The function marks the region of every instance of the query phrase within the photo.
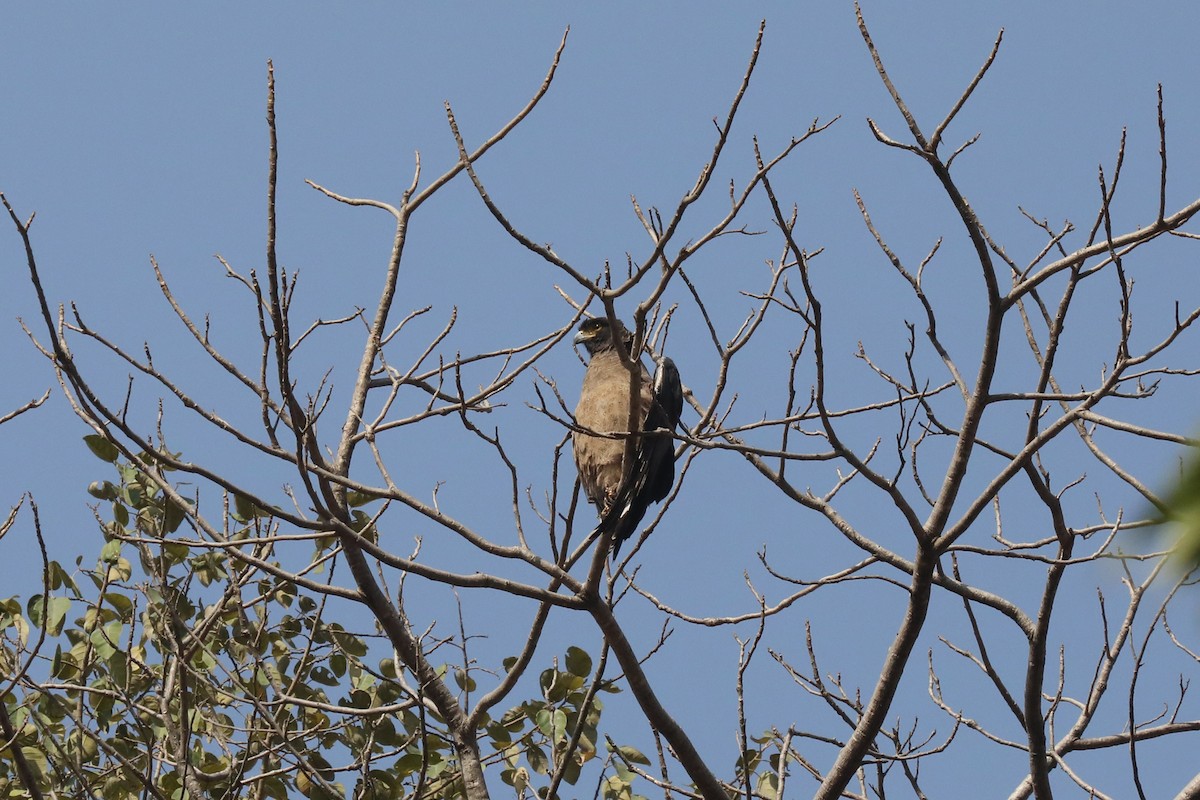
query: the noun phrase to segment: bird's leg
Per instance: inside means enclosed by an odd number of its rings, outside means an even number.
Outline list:
[[[603,501],[599,509],[599,515],[602,519],[607,516],[614,506],[619,489],[605,489]]]

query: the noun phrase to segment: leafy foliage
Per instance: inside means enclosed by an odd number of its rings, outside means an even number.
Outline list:
[[[17,689],[5,696],[5,710],[17,732],[15,743],[44,795],[101,797],[107,800],[178,796],[287,798],[292,797],[462,797],[463,787],[451,734],[392,655],[381,657],[378,632],[350,630],[330,613],[328,603],[298,591],[295,585],[244,565],[222,550],[163,538],[186,523],[190,512],[155,488],[155,482],[88,436],[88,449],[116,467],[116,479],[89,485],[105,542],[93,566],[69,570],[54,560],[46,564],[46,594],[0,601],[1,660],[6,674],[21,669]],[[494,718],[484,718],[478,729],[504,782],[523,794],[561,772],[561,781],[573,786],[601,753],[602,694],[621,691],[615,683],[593,674],[593,658],[574,645],[538,676],[537,693]],[[631,798],[634,778],[625,763],[649,763],[635,748],[614,746],[617,757],[604,756],[604,797]],[[26,797],[11,747],[0,752],[0,796]],[[269,522],[232,504],[229,523],[245,532]],[[477,690],[475,678],[462,668],[443,665],[463,693]]]
[[[1182,565],[1189,569],[1200,567],[1200,456],[1193,452],[1168,499],[1168,518],[1174,523],[1179,537],[1177,553]]]

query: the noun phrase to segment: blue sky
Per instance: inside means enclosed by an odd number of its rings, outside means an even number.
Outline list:
[[[302,183],[307,178],[345,195],[395,201],[411,178],[414,151],[420,151],[427,181],[456,158],[442,105],[451,102],[468,144],[481,142],[525,103],[541,80],[567,25],[571,34],[556,82],[535,114],[480,163],[479,174],[514,224],[589,274],[650,249],[628,201],[669,209],[692,184],[745,67],[760,19],[768,19],[762,57],[713,189],[684,236],[699,234],[721,210],[723,185],[744,179],[752,166],[751,136],[773,152],[816,119],[842,119],[796,152],[776,177],[776,191],[799,208],[804,244],[822,253],[814,277],[830,311],[839,403],[880,392],[853,355],[859,341],[882,363],[897,365],[906,343],[902,321],[920,313],[862,226],[851,189],[858,189],[893,248],[916,261],[945,233],[937,294],[966,360],[978,335],[976,286],[950,209],[921,163],[873,141],[865,117],[899,139],[906,131],[871,65],[848,4],[348,4],[62,5],[28,3],[6,7],[0,18],[0,187],[21,214],[37,211],[34,240],[52,301],[76,302],[89,323],[136,350],[147,339],[161,364],[175,358],[197,394],[236,420],[254,414],[233,401],[168,313],[147,264],[153,253],[195,317],[210,313],[218,343],[243,359],[254,356],[248,305],[213,257],[218,252],[240,271],[261,267],[265,226],[265,64],[275,61],[280,145],[280,256],[302,275],[296,318],[335,317],[371,303],[393,231],[381,212],[337,205]],[[946,136],[952,145],[983,132],[956,167],[962,187],[994,235],[1015,255],[1031,256],[1043,239],[1018,211],[1086,227],[1095,209],[1097,165],[1111,166],[1122,129],[1128,127],[1125,190],[1113,223],[1122,230],[1149,222],[1157,206],[1156,84],[1164,84],[1171,165],[1167,210],[1200,197],[1200,53],[1194,45],[1200,10],[1189,5],[1104,3],[865,3],[864,14],[893,78],[919,120],[930,129],[953,103],[1004,28],[1004,42],[993,70]],[[701,458],[671,514],[641,553],[648,588],[695,615],[752,608],[741,578],[764,543],[790,568],[810,579],[851,562],[855,553],[781,499],[734,456]],[[499,231],[468,183],[460,180],[421,211],[410,242],[398,310],[434,306],[413,335],[432,336],[455,306],[461,321],[447,352],[531,338],[570,319],[553,286],[566,281]],[[61,561],[99,546],[83,488],[105,468],[81,449],[83,430],[57,395],[44,408],[3,428],[2,502],[32,490]],[[894,626],[895,591],[839,588],[779,624],[779,643],[801,660],[804,618],[847,679],[868,686]],[[732,639],[682,627],[662,660],[661,677],[701,649],[713,662],[681,686],[664,679],[665,701],[722,768],[732,761]],[[425,497],[441,479],[440,501],[481,526],[505,510],[504,488],[487,485],[492,463],[482,451],[446,450],[416,434],[396,455]],[[7,379],[0,383],[0,410],[41,394],[54,380],[14,321],[36,315],[17,236],[0,225],[0,346]],[[752,304],[737,291],[760,291],[778,243],[760,236],[719,242],[692,267],[715,297],[715,320],[729,336]],[[1137,278],[1148,340],[1175,296],[1187,307],[1200,303],[1193,251],[1167,241]],[[563,433],[522,405],[532,393],[526,380],[497,419],[537,492],[546,489],[549,450]],[[797,343],[783,324],[766,327],[764,347],[739,367],[744,422],[779,410],[781,356]],[[802,722],[810,709],[763,656],[752,730]],[[701,393],[712,385],[712,359],[696,319],[683,313],[670,341],[685,380]],[[181,416],[172,445],[269,485],[270,477]],[[304,365],[311,380],[332,366],[334,386],[346,386],[357,363],[354,334],[323,338]],[[1164,794],[1186,783],[1194,741],[1182,739],[1153,751]],[[572,402],[582,368],[565,345],[542,364]],[[984,768],[998,795],[1016,785],[1023,761],[1003,753]],[[1105,356],[1087,352],[1085,335],[1064,371],[1076,384],[1095,379]],[[1194,401],[1166,391],[1158,407],[1163,426],[1185,431]],[[907,553],[887,514],[865,504],[850,515]],[[1116,323],[1113,299],[1101,293],[1081,326],[1100,335]],[[1129,453],[1151,480],[1170,472],[1169,453]],[[125,370],[98,360],[94,378],[111,392],[123,392]],[[904,690],[933,726],[921,668]],[[1130,790],[1116,766],[1083,760],[1094,776],[1112,773],[1117,797]],[[762,204],[748,208],[747,227],[771,227]],[[1195,336],[1179,344],[1184,362],[1200,359]],[[964,775],[951,771],[935,785],[945,797]],[[1094,614],[1095,592],[1083,587],[1080,613]],[[4,563],[25,563],[10,536]],[[1029,371],[1028,355],[1010,366],[1013,380]],[[651,642],[658,625],[648,613],[643,639]],[[149,392],[134,403],[143,413],[154,406]],[[888,431],[854,430],[864,443]],[[845,636],[846,613],[862,628]],[[1082,581],[1113,582],[1102,570]]]

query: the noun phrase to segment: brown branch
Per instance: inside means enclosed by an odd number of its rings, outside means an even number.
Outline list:
[[[729,800],[725,787],[712,773],[684,731],[662,705],[648,680],[637,656],[609,605],[600,597],[593,595],[586,598],[587,607],[622,669],[630,689],[651,726],[664,737],[673,750],[681,765],[695,784],[704,800]]]

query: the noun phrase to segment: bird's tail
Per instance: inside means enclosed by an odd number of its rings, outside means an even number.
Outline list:
[[[616,558],[623,543],[636,532],[648,506],[644,497],[640,499],[634,492],[622,491],[618,496],[611,508],[602,518],[594,530],[595,534],[611,533],[612,549],[612,558]]]

